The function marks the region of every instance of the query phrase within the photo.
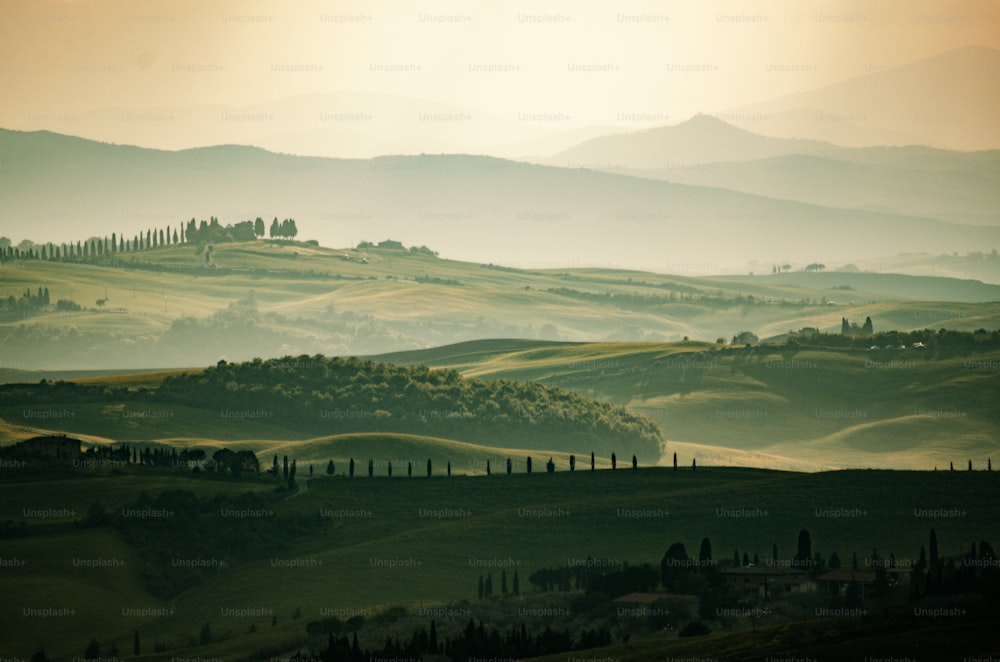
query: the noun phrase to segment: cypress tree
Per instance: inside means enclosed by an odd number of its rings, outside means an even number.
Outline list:
[[[803,528],[798,534],[797,551],[795,561],[806,562],[811,559],[811,540],[809,532]]]
[[[703,562],[703,567],[709,564],[704,562],[710,562],[712,559],[712,553],[711,544],[709,538],[705,537],[701,542],[699,553],[699,561]]]

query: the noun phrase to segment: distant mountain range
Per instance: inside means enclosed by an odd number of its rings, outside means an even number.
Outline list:
[[[653,126],[645,121],[592,126],[582,124],[570,112],[499,114],[482,109],[409,96],[344,90],[321,94],[301,95],[252,104],[100,108],[82,113],[52,113],[12,104],[0,106],[0,126],[23,130],[43,129],[102,141],[172,150],[218,144],[246,144],[284,153],[343,158],[368,158],[388,154],[474,153],[514,159],[545,159],[590,139],[622,133],[639,126]],[[733,108],[716,109],[712,116],[761,136],[817,141],[848,147],[919,145],[958,151],[1000,149],[1000,126],[994,110],[1000,105],[1000,51],[982,46],[966,46],[915,62],[869,63],[857,77],[814,90]],[[753,150],[754,141],[742,146],[751,159],[777,156],[758,140],[763,149]],[[710,144],[699,144],[698,162],[728,160],[716,158]],[[794,153],[813,153],[802,143]],[[679,153],[672,164],[687,163]],[[654,165],[634,163],[630,167],[650,168]]]
[[[700,115],[679,125],[590,139],[543,162],[547,164],[575,168],[585,168],[694,185],[715,187],[820,205],[912,215],[982,225],[999,225],[1000,217],[1000,151],[956,152],[924,147],[889,147],[847,148],[817,141],[767,137],[738,128],[712,116]]]
[[[625,130],[611,125],[578,127],[567,122],[528,114],[500,117],[481,109],[383,93],[339,92],[326,94],[312,94],[241,106],[215,104],[140,108],[110,107],[73,115],[16,112],[0,108],[0,126],[22,129],[45,129],[101,141],[172,150],[220,144],[245,144],[283,153],[344,158],[368,158],[388,154],[453,153],[487,154],[505,158],[544,157],[591,138]]]
[[[1000,104],[1000,51],[982,46],[966,46],[911,63],[869,63],[863,75],[811,91],[732,109],[718,114],[720,118],[760,134],[776,137],[817,139],[849,147],[891,145],[918,145],[965,151],[1000,148],[1000,127],[996,110]]]
[[[304,238],[318,238],[324,245],[339,246],[390,237],[411,245],[427,244],[444,255],[473,261],[525,265],[583,264],[646,268],[669,272],[717,272],[755,260],[766,264],[786,260],[831,262],[907,252],[966,252],[1000,246],[1000,224],[983,209],[990,228],[897,212],[850,209],[856,202],[846,193],[842,205],[816,205],[741,192],[589,170],[536,165],[485,157],[453,155],[382,157],[364,161],[281,155],[250,147],[224,146],[169,152],[106,144],[45,132],[0,131],[0,228],[13,240],[68,241],[96,234],[129,233],[214,215],[226,222],[273,216],[296,218]],[[714,157],[730,151],[756,155],[782,142],[750,135],[709,118],[700,118],[674,131],[719,132]],[[939,163],[952,159],[964,169],[967,155],[943,155]],[[995,167],[996,154],[978,156]],[[830,148],[806,143],[820,153]]]

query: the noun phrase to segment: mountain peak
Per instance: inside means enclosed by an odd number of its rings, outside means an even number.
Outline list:
[[[802,140],[787,140],[765,137],[733,125],[713,115],[699,113],[679,124],[654,128],[639,132],[602,137],[584,142],[555,156],[549,162],[553,164],[609,170],[660,170],[702,164],[752,160],[795,153],[816,153],[831,147],[824,143]]]

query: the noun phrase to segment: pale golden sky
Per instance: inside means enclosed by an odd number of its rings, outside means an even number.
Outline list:
[[[257,0],[177,0],[154,2],[131,0],[8,0],[3,3],[0,42],[0,127],[64,130],[73,116],[104,109],[134,113],[133,120],[158,109],[220,104],[240,108],[302,95],[376,93],[423,99],[470,109],[507,121],[566,130],[598,125],[644,126],[679,123],[697,112],[715,113],[900,65],[965,45],[1000,47],[1000,2],[950,0],[707,2],[632,2],[414,0],[268,2]],[[488,125],[471,123],[462,139],[475,143]],[[115,135],[115,126],[104,126],[102,138]],[[150,143],[155,143],[156,125],[150,124]]]

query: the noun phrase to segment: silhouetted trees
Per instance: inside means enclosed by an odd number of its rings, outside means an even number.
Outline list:
[[[797,549],[795,560],[798,564],[808,564],[812,558],[811,547],[811,538],[809,532],[803,528],[798,534]]]

